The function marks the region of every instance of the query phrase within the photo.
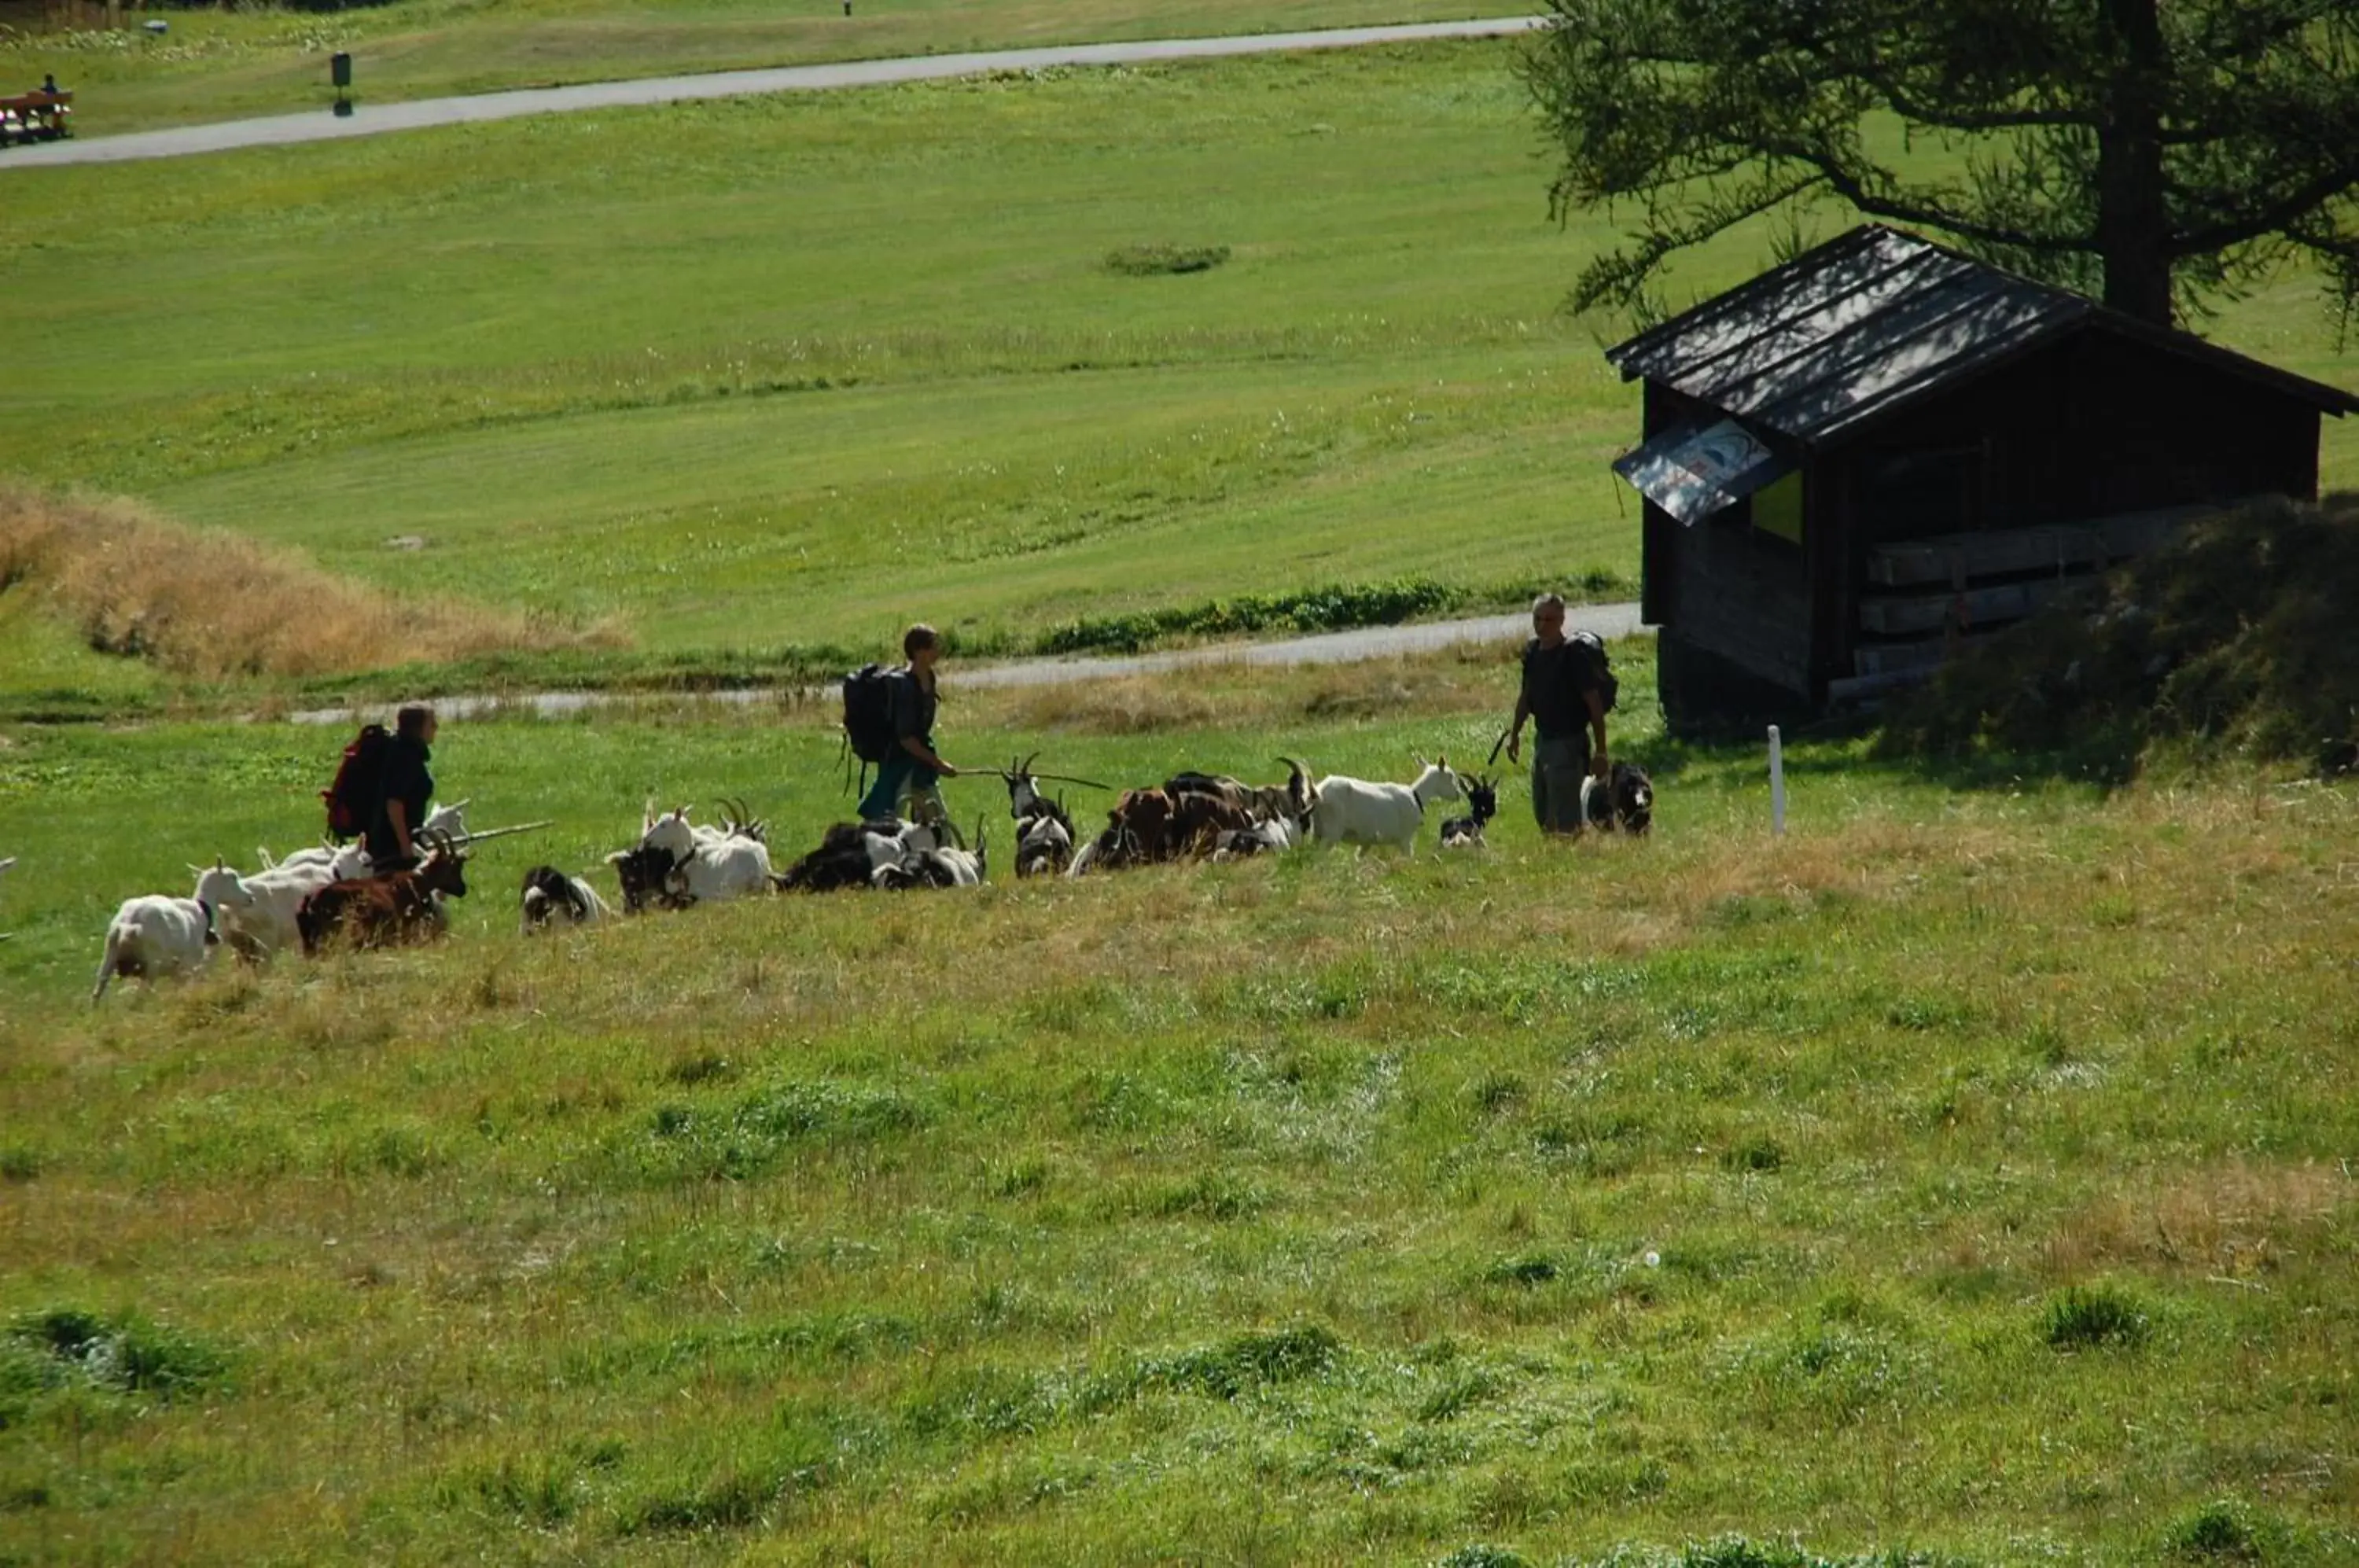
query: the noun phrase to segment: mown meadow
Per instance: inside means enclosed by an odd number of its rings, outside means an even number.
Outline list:
[[[1675,746],[1633,701],[1620,745],[1655,768],[1662,803],[1653,841],[1540,844],[1514,788],[1486,855],[1331,854],[952,895],[788,897],[529,942],[513,932],[512,882],[533,856],[583,869],[633,831],[639,799],[746,794],[790,845],[838,811],[824,714],[671,707],[592,721],[477,720],[445,730],[442,777],[493,820],[555,816],[549,834],[485,849],[453,937],[435,952],[342,959],[85,1000],[104,904],[185,861],[300,836],[331,736],[282,725],[17,730],[0,757],[0,843],[32,853],[0,889],[0,1554],[26,1561],[1563,1562],[1654,1548],[1729,1564],[1893,1552],[1928,1563],[2359,1562],[2349,1443],[2354,1334],[2354,1062],[2359,880],[2350,790],[2260,779],[2152,782],[2110,796],[2054,779],[1961,781],[1875,761],[1855,739],[1796,745],[1792,832],[1772,840],[1759,751]],[[952,699],[945,744],[971,765],[1036,746],[1060,769],[1130,780],[1190,763],[1265,774],[1277,749],[1378,775],[1486,746],[1507,688],[1502,649],[1321,671],[1204,675]],[[1000,811],[990,779],[948,786],[962,811]]]
[[[1604,465],[1636,436],[1636,400],[1601,358],[1615,324],[1561,317],[1565,281],[1610,223],[1548,221],[1543,153],[1504,41],[1034,76],[571,116],[168,163],[5,173],[9,208],[38,238],[0,258],[0,332],[42,374],[0,387],[0,467],[151,501],[171,516],[299,549],[340,576],[625,631],[643,650],[711,661],[783,645],[880,646],[920,613],[976,648],[1014,648],[1070,619],[1324,586],[1429,577],[1481,604],[1510,603],[1546,580],[1636,581],[1636,513]],[[2309,281],[2289,276],[2212,323],[2220,337],[2313,376],[2349,377]],[[1698,258],[1676,287],[1717,289],[1761,265],[1771,236],[1747,233]],[[1227,249],[1209,271],[1145,277],[1107,264],[1117,252],[1160,245]],[[2345,484],[2359,446],[2332,420],[2326,477]]]

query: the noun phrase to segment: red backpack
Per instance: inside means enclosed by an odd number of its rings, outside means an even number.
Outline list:
[[[371,724],[364,725],[344,751],[331,787],[320,793],[326,806],[328,833],[340,842],[364,835],[372,825],[380,805],[386,747],[391,737],[383,724]]]

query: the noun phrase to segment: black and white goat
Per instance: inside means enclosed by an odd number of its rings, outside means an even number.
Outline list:
[[[1475,776],[1469,778],[1462,777],[1469,809],[1469,815],[1446,820],[1440,826],[1440,845],[1443,849],[1482,848],[1486,846],[1484,828],[1496,813],[1496,780],[1484,776]]]
[[[774,880],[779,890],[821,892],[857,888],[897,888],[978,885],[986,876],[987,847],[982,824],[978,824],[977,846],[973,852],[952,842],[946,824],[887,818],[868,822],[838,823],[826,830],[820,845],[793,863]]]
[[[1591,777],[1582,781],[1581,795],[1582,815],[1584,824],[1604,831],[1643,835],[1649,832],[1654,797],[1649,776],[1644,768],[1629,762],[1613,763],[1606,781]]]
[[[872,876],[872,886],[884,891],[921,887],[980,887],[987,878],[987,828],[979,822],[974,850],[949,844],[908,852],[902,859],[879,866]]]
[[[1076,836],[1072,822],[1061,803],[1042,794],[1030,770],[1034,757],[1012,760],[1011,768],[1004,776],[1009,789],[1011,815],[1016,822],[1016,873],[1018,877],[1062,875],[1072,860]]]
[[[584,880],[546,865],[534,866],[524,875],[521,892],[521,931],[525,935],[546,928],[560,918],[576,926],[599,923],[611,913],[599,894]]]

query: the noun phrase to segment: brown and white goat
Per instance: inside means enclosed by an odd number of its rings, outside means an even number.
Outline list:
[[[464,897],[467,891],[463,873],[465,852],[446,837],[437,834],[425,859],[417,868],[373,877],[335,881],[308,896],[298,910],[297,920],[306,955],[315,954],[329,944],[341,942],[354,947],[375,948],[434,940],[443,934],[445,920],[434,896]]]

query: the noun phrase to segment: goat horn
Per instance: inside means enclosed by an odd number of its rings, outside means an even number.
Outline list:
[[[1032,766],[1040,753],[1037,750],[1025,758],[1017,770],[1028,776],[1031,770]]]

